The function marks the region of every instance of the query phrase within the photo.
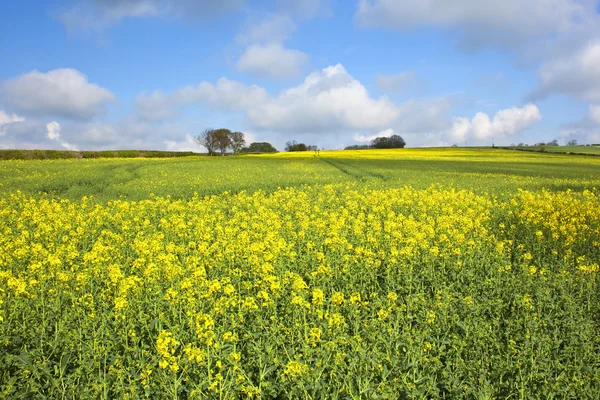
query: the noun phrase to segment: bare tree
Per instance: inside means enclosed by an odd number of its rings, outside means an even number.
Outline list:
[[[237,154],[240,150],[246,146],[244,135],[242,132],[232,132],[230,136],[231,136],[231,146],[234,153],[235,154]]]
[[[215,129],[207,128],[199,135],[195,137],[195,142],[200,145],[206,148],[209,154],[212,155],[217,147],[217,143],[215,139]]]

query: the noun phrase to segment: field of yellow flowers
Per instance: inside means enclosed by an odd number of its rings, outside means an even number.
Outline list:
[[[290,398],[335,399],[458,398],[479,399],[598,398],[600,394],[600,162],[591,157],[528,154],[499,150],[451,149],[336,152],[314,154],[149,160],[4,161],[0,167],[0,232],[0,398],[136,399],[141,398]]]

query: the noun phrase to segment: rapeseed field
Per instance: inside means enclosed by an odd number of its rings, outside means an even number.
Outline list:
[[[7,161],[0,163],[0,383],[0,398],[136,399],[141,398],[283,398],[342,399],[455,398],[479,399],[598,398],[600,391],[600,174],[600,162],[596,158],[480,149],[355,151],[158,160]]]

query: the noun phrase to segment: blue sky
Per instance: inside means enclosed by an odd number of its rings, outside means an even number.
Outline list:
[[[367,142],[377,136],[400,134],[411,147],[459,144],[482,145],[558,140],[562,145],[573,138],[582,143],[600,143],[600,16],[596,0],[537,0],[533,1],[445,0],[298,0],[224,0],[219,2],[196,0],[115,0],[37,1],[4,2],[0,10],[0,43],[3,55],[0,65],[0,148],[110,149],[127,148],[201,151],[192,138],[207,127],[224,127],[245,132],[249,141],[269,141],[281,150],[289,139],[331,149]]]

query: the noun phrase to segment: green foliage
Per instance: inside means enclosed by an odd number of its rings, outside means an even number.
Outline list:
[[[371,148],[381,149],[405,148],[406,143],[402,137],[398,135],[392,135],[389,137],[378,137],[373,140],[371,144]]]
[[[270,143],[266,142],[254,142],[250,144],[250,146],[241,150],[242,153],[276,153],[277,149],[273,147]]]
[[[290,141],[289,140],[286,144],[285,151],[290,152],[301,152],[308,151],[308,147],[307,145],[303,143],[299,143],[294,140]]]

